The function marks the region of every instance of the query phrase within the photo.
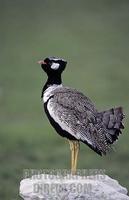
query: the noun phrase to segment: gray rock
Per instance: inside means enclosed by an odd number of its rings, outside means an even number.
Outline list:
[[[31,177],[32,178],[23,179],[20,183],[20,196],[25,200],[129,200],[129,196],[127,196],[127,189],[123,187],[115,180],[111,178],[106,175],[84,176],[74,176],[70,175],[64,176],[51,175],[47,174],[43,174],[38,177],[36,175]]]

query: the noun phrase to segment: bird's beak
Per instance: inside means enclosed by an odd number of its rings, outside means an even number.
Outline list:
[[[47,63],[43,61],[45,60],[39,60],[37,63],[41,65],[44,64],[45,64]]]

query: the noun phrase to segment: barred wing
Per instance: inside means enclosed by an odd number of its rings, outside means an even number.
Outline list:
[[[62,129],[66,131],[77,139],[87,144],[94,150],[98,153],[100,154],[105,151],[106,152],[108,147],[106,143],[105,136],[104,134],[101,134],[101,127],[98,127],[99,126],[97,120],[97,111],[92,103],[89,98],[88,98],[78,91],[63,87],[63,88],[53,90],[53,95],[52,95],[47,104],[47,108],[51,116],[59,125]],[[99,128],[99,132],[97,129]]]

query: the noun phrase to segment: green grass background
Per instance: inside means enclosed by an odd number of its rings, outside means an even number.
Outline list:
[[[42,86],[45,82],[46,76],[36,62],[40,59],[50,55],[62,57],[68,60],[68,65],[63,75],[64,84],[76,88],[81,91],[92,99],[98,109],[103,110],[112,107],[122,105],[126,114],[125,123],[125,129],[115,148],[116,150],[105,157],[100,157],[83,144],[81,146],[78,168],[105,169],[107,174],[116,179],[124,186],[129,187],[129,136],[128,132],[129,126],[129,32],[129,0],[69,0],[62,1],[60,0],[27,0],[0,0],[0,199],[9,200],[19,199],[18,194],[20,180],[23,178],[23,169],[30,168],[42,169],[45,168],[51,169],[60,168],[62,169],[70,167],[70,159],[69,146],[65,140],[58,136],[49,124],[45,115],[42,110],[42,103],[40,99]]]

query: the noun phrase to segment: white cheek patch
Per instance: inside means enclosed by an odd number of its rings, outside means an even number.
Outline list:
[[[59,64],[58,63],[54,63],[51,65],[51,69],[57,70],[59,68]]]

